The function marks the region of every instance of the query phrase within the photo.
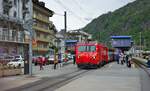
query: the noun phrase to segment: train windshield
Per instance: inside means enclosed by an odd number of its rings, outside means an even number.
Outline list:
[[[81,52],[95,52],[96,50],[96,46],[79,46],[78,51]]]

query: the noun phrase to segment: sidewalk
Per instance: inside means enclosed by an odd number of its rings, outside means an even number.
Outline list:
[[[65,73],[66,72],[70,72],[77,67],[74,65],[73,67],[73,65],[70,61],[70,63],[68,63],[62,67],[58,67],[58,68],[54,70],[53,67],[53,65],[50,65],[44,66],[44,70],[39,70],[39,66],[33,66],[33,76],[31,77],[28,75],[22,75],[14,76],[4,77],[0,78],[0,91],[5,91],[5,90],[17,87],[30,83],[35,82],[42,79],[42,78],[47,77],[51,77],[60,75]],[[58,66],[60,66],[59,64]]]
[[[99,69],[93,70],[91,73],[87,74],[86,75],[67,84],[62,87],[58,88],[56,91],[88,91],[141,91],[141,83],[140,79],[139,70],[135,68],[127,68],[126,65],[121,65],[114,62],[115,63],[112,63],[108,64],[103,67]]]
[[[4,91],[8,89],[18,87],[28,83],[30,83],[40,80],[40,78],[36,77],[30,77],[27,75],[20,75],[16,76],[13,76],[0,78],[0,91]]]

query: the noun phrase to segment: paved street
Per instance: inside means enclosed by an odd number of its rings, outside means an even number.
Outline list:
[[[139,70],[137,69],[132,69],[128,68],[124,65],[119,65],[115,63],[111,63],[100,69],[95,70],[93,71],[89,74],[70,83],[56,90],[57,91],[70,91],[71,88],[72,90],[73,91],[105,91],[141,91],[141,86],[140,81]]]
[[[106,65],[103,67],[99,69],[85,70],[81,70],[76,67],[76,65],[70,64],[66,65],[62,67],[58,67],[55,71],[53,68],[53,65],[49,65],[44,67],[44,70],[39,70],[39,66],[34,66],[33,69],[33,73],[34,77],[20,76],[9,77],[1,78],[0,81],[1,90],[0,91],[4,91],[7,89],[9,89],[9,90],[6,91],[70,91],[71,88],[71,91],[101,91],[99,90],[106,91],[149,91],[150,87],[147,85],[150,83],[150,79],[143,70],[140,70],[136,68],[128,68],[124,65],[116,64],[115,62]],[[15,89],[10,89],[11,88],[13,88]],[[17,88],[14,87],[19,87]]]
[[[72,61],[67,62],[69,63],[64,63],[64,65],[62,66],[59,64],[58,64],[56,69],[55,70],[53,66],[55,66],[53,64],[45,66],[43,66],[44,68],[44,70],[40,70],[40,67],[38,66],[33,66],[33,75],[37,76],[38,77],[52,77],[67,73],[78,70],[78,69],[75,64],[74,66],[72,63]]]

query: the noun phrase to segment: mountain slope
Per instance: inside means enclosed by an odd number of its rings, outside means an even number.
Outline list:
[[[110,12],[106,14],[102,15],[95,19],[93,21],[83,28],[83,31],[87,32],[93,35],[93,39],[99,40],[101,42],[109,44],[108,39],[109,41],[110,36],[115,35],[129,35],[133,37],[134,44],[138,46],[140,43],[140,33],[141,31],[142,39],[142,44],[148,48],[150,49],[150,14],[150,0],[137,0],[134,2],[130,3],[123,7],[113,12]]]

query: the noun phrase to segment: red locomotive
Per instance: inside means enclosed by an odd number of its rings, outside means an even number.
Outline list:
[[[79,68],[89,67],[92,68],[90,67],[94,68],[92,67],[96,68],[101,66],[107,63],[108,61],[108,48],[103,45],[102,44],[89,42],[90,43],[77,43],[76,46],[75,51],[76,59],[76,63]]]

